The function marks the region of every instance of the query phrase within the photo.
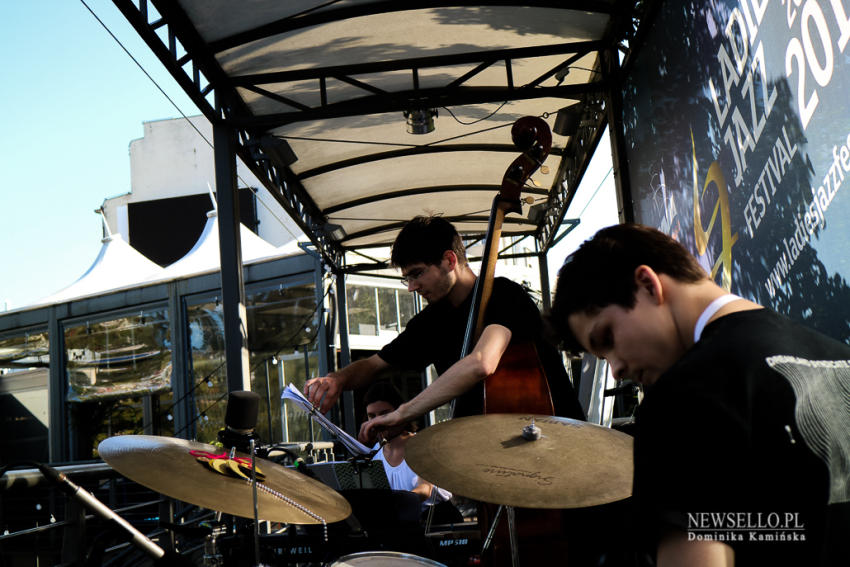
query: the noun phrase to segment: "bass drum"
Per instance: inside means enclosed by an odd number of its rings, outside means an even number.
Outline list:
[[[376,551],[372,552],[363,552],[355,553],[341,557],[329,565],[332,567],[358,567],[362,566],[375,567],[446,567],[444,564],[425,558],[415,555],[391,551]]]

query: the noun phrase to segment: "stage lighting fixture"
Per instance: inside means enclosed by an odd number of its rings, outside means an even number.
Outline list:
[[[553,132],[563,136],[570,136],[577,133],[581,118],[581,111],[577,105],[561,108],[557,113],[555,123],[553,127]]]
[[[289,144],[286,140],[269,135],[265,135],[260,140],[260,145],[264,154],[278,167],[287,167],[297,161],[297,157]]]
[[[433,132],[435,128],[434,119],[438,114],[437,109],[418,109],[416,110],[403,111],[404,116],[406,120],[407,127],[406,129],[408,133],[419,135]]]
[[[340,241],[344,239],[347,235],[344,229],[341,225],[332,223],[325,223],[323,226],[323,231],[335,241]]]

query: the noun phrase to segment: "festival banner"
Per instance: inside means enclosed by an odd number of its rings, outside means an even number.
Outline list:
[[[636,221],[657,227],[686,245],[717,282],[729,290],[789,316],[849,344],[850,340],[850,173],[850,0],[754,0],[724,1],[672,0],[663,2],[649,35],[639,52],[624,89],[624,118],[627,155]]]

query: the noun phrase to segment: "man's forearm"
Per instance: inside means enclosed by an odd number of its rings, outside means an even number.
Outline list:
[[[399,407],[399,413],[406,421],[414,419],[463,394],[495,371],[511,337],[511,332],[505,327],[493,324],[486,327],[471,353],[454,364],[427,388],[416,397]]]
[[[480,363],[474,354],[462,359],[456,363],[417,396],[400,406],[397,410],[405,421],[411,421],[465,393],[481,380],[486,378],[487,374],[482,372]]]
[[[377,355],[373,355],[368,358],[355,361],[348,365],[336,371],[328,373],[328,376],[338,380],[345,390],[349,390],[359,388],[367,385],[371,383],[375,375],[383,366],[377,362],[382,360]]]

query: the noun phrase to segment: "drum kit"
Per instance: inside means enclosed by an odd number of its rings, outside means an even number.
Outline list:
[[[513,414],[492,414],[450,420],[423,430],[408,442],[405,458],[412,469],[427,480],[460,496],[509,507],[540,508],[582,508],[621,500],[631,495],[632,471],[632,437],[615,430],[567,418]],[[109,437],[99,445],[98,451],[106,463],[127,478],[171,498],[232,516],[300,526],[322,524],[327,539],[327,524],[345,520],[353,511],[347,500],[331,488],[295,470],[270,461],[200,443],[180,439],[141,435]],[[424,557],[389,551],[375,551],[342,556],[330,564],[336,567],[367,565],[385,566],[442,565]]]

